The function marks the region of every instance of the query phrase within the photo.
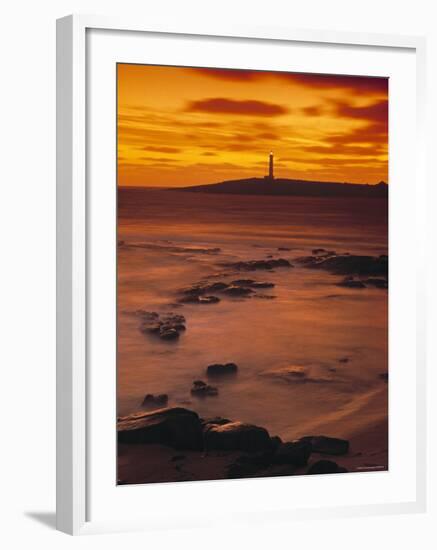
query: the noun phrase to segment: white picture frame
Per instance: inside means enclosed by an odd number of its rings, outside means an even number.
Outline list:
[[[92,16],[72,15],[57,21],[57,412],[57,528],[71,535],[114,530],[141,529],[163,524],[180,525],[186,521],[185,515],[157,510],[152,523],[146,520],[146,513],[131,519],[119,518],[110,513],[95,520],[90,513],[90,487],[94,473],[89,428],[92,394],[90,388],[90,362],[93,333],[89,329],[91,279],[90,272],[90,229],[94,212],[91,207],[89,181],[87,118],[93,103],[89,101],[87,83],[89,73],[87,32],[94,31],[134,33],[138,36],[152,35],[161,39],[189,36],[222,38],[228,41],[263,41],[270,43],[309,43],[324,47],[333,46],[389,49],[414,55],[416,68],[415,139],[416,155],[409,165],[415,172],[415,231],[416,261],[414,266],[416,286],[410,289],[415,295],[415,351],[416,355],[414,392],[416,405],[415,414],[415,446],[414,497],[402,500],[390,499],[386,502],[325,506],[301,509],[295,506],[265,510],[258,504],[251,505],[253,509],[245,510],[244,518],[254,521],[261,516],[271,519],[321,517],[425,511],[426,501],[426,476],[425,449],[426,417],[425,384],[426,369],[425,352],[425,256],[423,248],[424,214],[426,206],[424,147],[425,40],[421,37],[344,33],[276,28],[239,28],[231,25],[227,28],[197,28],[194,22],[191,28],[157,27],[137,21]],[[209,485],[224,486],[224,482],[198,482],[198,486],[184,484],[190,491],[207,494]],[[165,491],[167,498],[171,497],[175,484],[157,485],[153,488],[154,494]],[[243,480],[239,490],[251,490],[255,481]],[[171,59],[172,52],[170,44],[166,54]],[[205,524],[201,518],[192,525]]]

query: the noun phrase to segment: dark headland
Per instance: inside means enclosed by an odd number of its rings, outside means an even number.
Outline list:
[[[388,186],[384,181],[374,185],[366,184],[359,184],[332,182],[324,182],[305,180],[283,179],[271,179],[267,178],[253,178],[223,181],[218,183],[179,188],[176,190],[191,192],[221,194],[260,195],[301,196],[334,197],[363,197],[388,198]]]

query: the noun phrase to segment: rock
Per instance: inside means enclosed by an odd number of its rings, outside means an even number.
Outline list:
[[[347,357],[342,357],[338,359],[338,362],[341,363],[347,363],[349,362],[349,358]]]
[[[209,296],[199,296],[198,299],[198,303],[201,304],[214,304],[220,302],[220,298],[211,295]]]
[[[210,424],[204,432],[205,447],[209,450],[227,450],[232,451],[237,450],[245,452],[250,452],[271,451],[271,441],[268,431],[264,428],[253,425],[240,422],[231,422],[222,425]]]
[[[312,475],[317,474],[325,474],[342,473],[346,473],[347,469],[338,465],[336,462],[328,460],[320,460],[311,465],[307,471],[306,474]]]
[[[183,297],[178,301],[181,303],[206,304],[218,303],[220,300],[217,296],[208,294],[209,292],[225,294],[229,296],[242,297],[246,297],[253,294],[253,289],[266,288],[272,288],[275,284],[268,282],[259,282],[252,279],[238,279],[230,283],[220,282],[209,283],[201,282],[181,290]]]
[[[272,288],[276,285],[275,284],[270,282],[263,282],[255,281],[251,279],[239,279],[231,282],[232,285],[237,286],[242,286],[252,288]]]
[[[275,284],[270,282],[264,281],[260,282],[256,282],[251,285],[251,288],[260,289],[267,288],[271,288],[275,287]]]
[[[307,436],[298,440],[298,441],[311,443],[312,447],[312,451],[318,453],[322,454],[339,455],[347,454],[349,447],[349,442],[343,439],[324,436]]]
[[[364,281],[364,282],[369,285],[375,286],[375,287],[383,289],[387,289],[388,287],[388,282],[386,279],[378,278],[369,278]]]
[[[339,255],[335,254],[331,256],[310,256],[298,258],[296,261],[309,268],[320,269],[324,269],[333,273],[347,275],[370,276],[380,276],[387,277],[388,273],[388,260],[387,256],[379,256],[377,257],[346,254]]]
[[[228,363],[224,364],[212,364],[207,367],[206,372],[209,377],[216,377],[225,375],[231,375],[236,374],[238,370],[238,366],[234,363]]]
[[[249,287],[253,285],[256,281],[252,279],[239,279],[231,281],[231,285],[238,286],[244,286]]]
[[[337,283],[337,287],[338,286],[349,288],[366,288],[365,284],[362,281],[354,279],[353,277],[345,277],[341,282]]]
[[[166,394],[152,395],[154,394],[147,394],[144,398],[142,405],[144,407],[148,407],[159,408],[164,407],[167,405],[168,401],[168,395]]]
[[[237,270],[244,271],[266,270],[270,270],[279,267],[293,267],[291,263],[287,260],[282,258],[277,259],[255,260],[235,262],[233,263],[225,264],[225,266],[230,267]]]
[[[218,388],[211,386],[200,380],[193,381],[193,386],[191,389],[191,394],[197,397],[218,396]]]
[[[222,291],[226,294],[230,296],[247,296],[253,293],[253,289],[241,286],[229,286],[224,290]]]
[[[179,338],[179,333],[176,329],[172,328],[167,328],[163,329],[161,328],[159,332],[159,335],[161,339],[166,340],[173,340]]]
[[[312,450],[312,444],[307,441],[298,441],[292,442],[283,443],[277,448],[272,461],[276,464],[291,464],[297,467],[300,467],[306,465],[311,454]]]
[[[267,468],[271,465],[272,453],[269,451],[265,452],[261,452],[247,455],[242,455],[227,467],[227,477],[231,479],[250,477]]]
[[[389,374],[388,372],[384,372],[379,374],[379,378],[385,381],[386,382],[388,382]]]
[[[187,295],[180,299],[181,304],[182,303],[204,304],[214,304],[220,302],[220,298],[211,295],[207,296],[199,295]]]
[[[210,419],[204,420],[202,421],[202,425],[205,431],[211,424],[222,425],[227,424],[232,422],[232,421],[226,418],[220,417],[215,417]]]
[[[186,459],[186,456],[184,455],[175,455],[170,459],[172,462],[176,462],[181,461]]]
[[[170,313],[161,315],[155,312],[141,311],[137,311],[143,321],[140,327],[141,332],[155,334],[164,340],[173,340],[179,338],[179,333],[186,330],[185,322],[186,322],[184,315]]]
[[[271,444],[272,448],[274,451],[283,443],[281,438],[278,436],[272,436],[271,439]]]
[[[203,450],[203,437],[202,426],[198,415],[193,411],[183,408],[166,408],[150,412],[134,414],[120,419],[117,424],[118,440],[119,443],[144,444],[154,443],[169,446],[176,449],[197,450]]]
[[[204,286],[205,292],[218,292],[226,289],[228,286],[226,283],[222,282],[214,282],[214,283],[207,285]]]

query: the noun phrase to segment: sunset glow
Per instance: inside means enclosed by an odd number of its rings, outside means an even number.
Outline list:
[[[233,179],[264,176],[268,170],[268,153],[275,152],[275,177],[358,183],[376,183],[381,180],[388,181],[388,78],[356,77],[214,69],[207,69],[118,64],[118,183],[122,186],[151,186],[176,187],[212,183]]]

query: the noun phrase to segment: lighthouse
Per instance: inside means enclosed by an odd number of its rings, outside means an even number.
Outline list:
[[[275,179],[274,178],[274,156],[272,151],[270,151],[269,156],[269,171],[268,178],[271,180]]]

